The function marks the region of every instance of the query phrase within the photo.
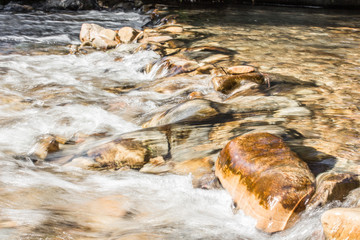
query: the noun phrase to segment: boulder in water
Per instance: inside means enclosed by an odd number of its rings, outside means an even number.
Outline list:
[[[353,239],[359,239],[360,233],[360,224],[359,226],[360,218],[360,208],[335,208],[325,212],[322,216],[321,220],[324,232],[326,239],[338,240]]]
[[[284,230],[294,223],[298,215],[305,207],[306,202],[310,199],[315,190],[314,183],[314,177],[305,162],[299,159],[295,153],[291,151],[280,137],[267,133],[251,133],[243,135],[232,140],[224,147],[220,154],[216,163],[215,173],[223,186],[231,195],[238,209],[242,209],[245,213],[257,219],[257,228],[270,233]]]

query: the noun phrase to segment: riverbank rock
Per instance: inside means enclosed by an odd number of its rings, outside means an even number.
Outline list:
[[[231,195],[238,209],[242,209],[245,213],[257,219],[257,228],[270,233],[280,231],[286,229],[294,223],[299,213],[305,208],[305,204],[311,197],[314,192],[314,177],[305,162],[299,159],[295,153],[290,150],[281,138],[268,133],[253,133],[240,136],[230,141],[221,152],[216,163],[215,173],[223,186]]]
[[[335,208],[325,212],[322,216],[321,219],[325,237],[330,240],[338,240],[353,239],[351,240],[359,239],[360,233],[360,208]]]

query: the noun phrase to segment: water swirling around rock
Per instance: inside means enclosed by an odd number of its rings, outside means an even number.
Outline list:
[[[138,45],[130,44],[108,51],[90,51],[86,54],[69,55],[67,45],[79,43],[78,37],[82,22],[89,22],[113,29],[128,26],[139,28],[146,23],[148,17],[135,13],[90,11],[77,13],[17,13],[0,12],[0,156],[0,214],[0,238],[9,239],[13,238],[32,239],[60,237],[66,239],[102,239],[106,238],[173,239],[181,238],[192,239],[296,239],[317,238],[321,235],[320,214],[332,206],[346,206],[351,204],[334,202],[304,213],[299,222],[292,228],[274,235],[268,235],[255,230],[256,221],[240,212],[234,214],[231,197],[223,189],[206,190],[193,187],[193,175],[175,175],[177,165],[164,166],[173,169],[162,175],[145,174],[152,171],[150,164],[145,171],[96,171],[82,170],[66,164],[74,159],[95,158],[100,157],[96,151],[109,142],[135,140],[143,147],[148,158],[162,156],[162,161],[185,162],[189,159],[216,158],[219,152],[231,138],[249,132],[269,132],[283,137],[293,150],[306,161],[315,176],[327,170],[359,172],[357,150],[359,146],[358,105],[359,101],[357,76],[359,55],[355,50],[360,42],[358,14],[352,13],[352,18],[342,12],[324,12],[320,10],[297,10],[294,19],[294,10],[281,8],[251,8],[247,9],[203,10],[183,10],[179,15],[188,25],[186,47],[190,50],[183,54],[199,61],[213,62],[214,48],[219,59],[251,65],[271,75],[269,85],[258,86],[253,83],[241,83],[238,92],[215,93],[209,74],[182,74],[163,79],[169,72],[160,66],[164,63],[156,52],[150,50],[134,52]],[[47,136],[60,136],[72,144],[60,144],[61,151],[49,154],[48,162],[39,161],[34,164],[29,158],[21,159],[17,156],[31,155],[37,143]],[[187,101],[189,93],[197,91],[206,98]],[[141,129],[141,124],[150,123],[151,128]],[[201,52],[201,45],[211,46]],[[157,61],[149,71],[144,70]],[[230,48],[230,52],[224,52],[222,48]],[[203,169],[209,168],[204,160]]]

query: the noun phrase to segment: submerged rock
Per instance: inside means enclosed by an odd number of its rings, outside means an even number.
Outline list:
[[[216,76],[212,78],[212,82],[215,90],[223,93],[227,94],[233,91],[240,86],[243,81],[250,81],[254,82],[258,84],[262,84],[264,81],[264,77],[261,73],[255,72],[251,72],[249,73],[245,73],[233,75],[228,75]]]
[[[316,181],[316,192],[310,201],[308,205],[310,208],[314,208],[318,206],[322,206],[329,202],[336,200],[343,201],[348,196],[349,192],[359,187],[360,187],[360,182],[357,174],[349,173],[326,172],[317,176]]]
[[[106,168],[119,169],[124,167],[128,167],[134,169],[140,169],[149,159],[149,153],[147,148],[137,141],[133,141],[129,139],[130,140],[123,140],[113,141],[92,149],[87,152],[87,156],[94,160],[96,162],[90,167],[99,168]]]
[[[322,225],[324,230],[324,234],[326,239],[337,240],[354,239],[359,239],[360,233],[360,224],[359,226],[360,218],[360,208],[336,208],[329,210],[324,213],[321,218]]]
[[[305,162],[299,159],[295,153],[290,150],[281,138],[268,133],[252,133],[238,137],[230,141],[221,152],[216,163],[215,173],[223,186],[231,195],[238,209],[242,209],[247,214],[257,219],[257,228],[270,233],[284,230],[293,224],[297,218],[298,214],[305,209],[305,204],[311,197],[314,192],[314,177]]]
[[[59,137],[58,137],[51,135],[42,135],[38,140],[34,147],[30,150],[30,157],[34,160],[44,160],[50,152],[51,153],[60,150],[60,148],[59,144],[65,144],[66,140],[66,139]]]
[[[184,120],[190,120],[194,121],[198,120],[202,120],[209,117],[217,115],[219,113],[217,109],[212,106],[212,102],[208,100],[202,99],[192,99],[194,100],[184,102],[169,110],[163,113],[158,114],[154,116],[151,120],[143,125],[143,127],[150,127],[162,125],[172,123],[178,122]]]

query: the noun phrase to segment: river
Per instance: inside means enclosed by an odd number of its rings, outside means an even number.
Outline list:
[[[224,189],[205,190],[193,187],[191,176],[169,174],[157,175],[141,173],[137,171],[93,171],[60,166],[53,162],[36,164],[29,159],[18,158],[31,152],[41,135],[50,134],[70,139],[76,136],[101,135],[110,137],[141,129],[141,125],[155,113],[164,110],[186,99],[184,92],[160,92],[144,87],[119,94],[108,89],[114,87],[144,84],[149,85],[165,74],[155,75],[156,69],[147,74],[143,70],[148,64],[161,58],[153,51],[132,52],[136,44],[123,45],[119,49],[107,52],[97,51],[82,55],[70,55],[68,45],[80,43],[78,36],[82,23],[88,22],[115,29],[125,26],[139,28],[149,21],[149,17],[133,12],[117,12],[95,11],[45,13],[40,11],[28,13],[0,12],[0,235],[2,239],[320,239],[322,230],[320,216],[327,209],[348,204],[334,202],[310,212],[305,212],[295,226],[280,233],[269,235],[255,229],[255,220],[240,212],[233,212],[232,199]],[[316,153],[299,149],[299,155],[305,158],[316,158],[323,166],[360,173],[359,161],[360,133],[360,12],[299,8],[271,7],[247,7],[236,8],[175,10],[181,21],[192,26],[191,30],[203,33],[201,37],[190,46],[208,45],[225,47],[237,52],[234,61],[252,65],[280,80],[296,83],[268,89],[271,95],[288,97],[299,102],[312,113],[305,116],[294,114],[284,120],[274,120],[276,125],[294,129],[305,138],[302,145],[317,149]],[[208,75],[191,82],[190,88],[205,94],[213,92]],[[73,147],[73,152],[82,150]]]

